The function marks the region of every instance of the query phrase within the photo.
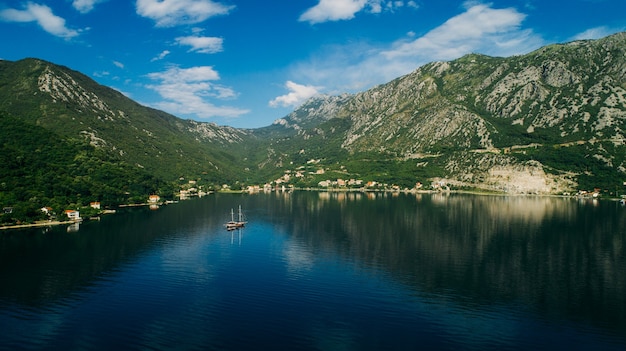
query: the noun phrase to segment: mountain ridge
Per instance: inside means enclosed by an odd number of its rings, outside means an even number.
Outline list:
[[[227,145],[235,141],[241,141],[246,131],[211,124],[181,119],[161,111],[138,104],[117,91],[99,84],[79,72],[38,59],[23,59],[12,64],[7,61],[0,62],[0,75],[5,82],[0,87],[0,95],[3,101],[0,109],[66,137],[83,139],[95,147],[106,149],[122,158],[162,177],[174,178],[180,175],[196,175],[219,168],[228,168],[228,162],[218,163],[223,156],[206,145],[214,144]],[[159,159],[171,165],[167,170],[152,162],[151,159]],[[14,72],[21,72],[16,77]]]
[[[139,104],[113,89],[101,85],[79,72],[42,60],[30,58],[14,62],[0,61],[0,113],[44,129],[67,140],[81,141],[119,161],[166,181],[185,179],[203,180],[215,187],[225,184],[237,187],[274,181],[279,177],[289,185],[308,187],[333,177],[356,178],[408,188],[433,182],[462,189],[478,189],[509,193],[555,194],[599,187],[618,195],[626,178],[625,122],[626,117],[626,33],[619,33],[605,38],[550,45],[524,55],[502,58],[471,53],[453,61],[427,63],[406,75],[359,93],[314,97],[267,127],[245,129],[183,119]],[[297,172],[301,176],[296,179],[283,176]]]
[[[453,61],[428,63],[409,74],[355,95],[336,114],[337,118],[345,118],[350,126],[343,134],[341,146],[350,153],[378,152],[409,160],[445,153],[438,165],[447,170],[440,175],[454,182],[496,190],[506,189],[506,180],[494,181],[490,167],[512,165],[512,171],[529,161],[528,170],[553,173],[545,177],[546,186],[531,188],[520,186],[517,192],[550,193],[575,190],[577,181],[572,182],[572,178],[582,178],[584,187],[592,186],[586,180],[605,171],[622,178],[625,168],[624,151],[624,122],[626,118],[625,80],[626,72],[625,55],[626,33],[619,33],[606,38],[551,45],[527,54],[508,58],[496,58],[472,53]],[[548,157],[554,147],[574,147],[599,162],[590,170],[575,169],[575,177],[569,169],[557,167]],[[534,159],[528,159],[528,144],[542,149]],[[510,176],[519,178],[520,174],[514,172]],[[488,177],[496,183],[485,182]],[[558,184],[548,185],[555,180]]]

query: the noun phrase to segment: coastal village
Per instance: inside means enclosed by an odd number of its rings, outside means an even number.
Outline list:
[[[283,175],[271,181],[261,185],[240,185],[222,184],[217,190],[200,184],[198,180],[187,180],[183,177],[179,178],[179,190],[172,200],[163,200],[160,195],[154,194],[147,195],[145,202],[119,205],[118,208],[147,206],[154,211],[163,205],[174,203],[179,200],[187,200],[191,198],[206,196],[216,191],[223,192],[258,193],[263,192],[303,190],[328,191],[401,192],[410,193],[434,193],[439,192],[450,193],[456,184],[452,184],[445,179],[435,178],[427,186],[418,181],[412,188],[402,187],[373,180],[365,181],[361,179],[349,178],[324,179],[326,172],[322,167],[311,171],[306,171],[302,168],[294,170],[286,170]],[[81,209],[65,209],[58,213],[52,207],[45,206],[40,209],[47,219],[31,223],[16,223],[12,225],[0,226],[0,229],[41,226],[48,226],[58,224],[78,224],[85,218],[81,216]],[[83,208],[88,214],[87,219],[98,219],[100,215],[112,214],[117,213],[115,209],[104,206],[98,201],[93,201]],[[603,189],[595,188],[591,190],[580,190],[574,194],[570,193],[560,194],[564,196],[572,196],[581,199],[597,199],[602,197]],[[300,187],[296,186],[306,177],[320,179],[315,186]],[[10,215],[13,210],[11,206],[6,206],[1,209],[3,214]],[[626,195],[622,195],[618,200],[626,206]],[[318,163],[313,160],[308,163]],[[539,194],[525,194],[529,195],[541,195]],[[623,188],[626,189],[626,181]]]

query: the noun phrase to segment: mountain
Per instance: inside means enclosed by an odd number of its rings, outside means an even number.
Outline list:
[[[180,119],[169,114],[140,105],[115,90],[100,85],[86,76],[70,69],[37,59],[25,59],[16,62],[0,61],[0,111],[19,118],[25,122],[42,127],[61,136],[83,140],[96,147],[117,155],[120,159],[165,179],[172,179],[184,176],[195,178],[203,174],[209,174],[218,179],[228,179],[237,171],[231,155],[221,152],[228,146],[242,141],[246,137],[247,131],[212,124]]]
[[[341,147],[354,159],[396,160],[392,164],[407,163],[402,169],[410,174],[437,175],[453,185],[519,193],[558,193],[583,188],[602,187],[612,189],[622,186],[626,169],[624,138],[626,115],[626,33],[619,33],[600,40],[577,41],[565,44],[547,46],[526,55],[507,58],[498,58],[472,54],[450,62],[434,62],[421,67],[412,73],[343,100],[338,108],[328,112],[329,119],[314,128],[299,132],[303,145],[326,124],[343,125],[344,129],[334,131],[332,138],[340,140]],[[306,113],[310,114],[312,120],[319,120],[319,110],[301,110],[297,113],[299,120],[307,120]]]
[[[626,169],[625,127],[626,117],[626,32],[604,38],[547,46],[525,55],[503,58],[472,54],[452,61],[429,63],[404,76],[360,93],[315,97],[269,126],[256,129],[240,129],[183,119],[138,104],[117,91],[101,85],[79,72],[31,57],[17,62],[0,61],[0,120],[4,126],[0,140],[5,164],[36,171],[38,188],[31,196],[19,195],[10,187],[24,188],[15,178],[29,175],[5,167],[0,175],[0,205],[5,206],[11,201],[32,201],[44,198],[58,198],[60,192],[70,201],[87,201],[85,194],[118,202],[146,191],[165,193],[189,179],[203,182],[207,186],[260,184],[277,179],[298,186],[317,186],[319,181],[341,178],[376,182],[408,188],[433,182],[446,187],[514,193],[552,194],[599,188],[610,194],[625,193]],[[58,174],[56,182],[76,184],[61,191],[46,191],[45,172]],[[119,191],[97,192],[93,187],[106,188],[107,178]],[[127,183],[144,184],[131,190]],[[45,157],[54,154],[57,162]]]
[[[39,209],[43,207],[52,207],[59,215],[63,209],[88,206],[91,201],[101,201],[103,206],[113,206],[124,203],[145,202],[149,194],[159,194],[164,199],[172,199],[179,186],[193,180],[208,187],[229,182],[245,168],[237,157],[245,153],[243,140],[250,140],[249,131],[186,120],[140,105],[114,90],[100,85],[79,72],[37,59],[25,59],[16,62],[0,61],[0,182],[0,208],[10,209],[0,213],[0,223],[14,223],[25,220],[30,221],[45,217]]]
[[[295,130],[300,133],[304,133],[308,129],[315,128],[320,124],[336,117],[338,112],[347,102],[352,100],[353,95],[349,94],[343,94],[338,96],[321,95],[313,97],[285,117],[274,121],[273,125],[278,125]]]
[[[51,207],[59,214],[64,208],[86,205],[93,201],[100,201],[107,206],[111,206],[131,202],[144,202],[147,194],[164,193],[171,198],[174,190],[173,186],[139,168],[122,162],[117,158],[80,140],[72,140],[62,137],[39,126],[29,124],[20,119],[0,113],[0,209],[10,208],[0,214],[0,223],[11,223],[14,219],[21,220],[32,218],[47,217],[39,210],[43,207]]]

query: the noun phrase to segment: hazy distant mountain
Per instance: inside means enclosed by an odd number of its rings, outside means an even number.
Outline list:
[[[320,95],[310,99],[291,113],[285,117],[274,121],[273,125],[280,125],[301,132],[316,127],[322,123],[338,116],[338,112],[344,107],[347,102],[352,100],[353,95],[348,94],[344,94],[339,96]]]

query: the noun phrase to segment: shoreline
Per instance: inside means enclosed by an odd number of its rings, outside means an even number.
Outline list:
[[[15,229],[28,228],[45,227],[58,225],[69,224],[73,224],[82,222],[82,220],[72,220],[68,221],[48,221],[40,222],[25,224],[14,225],[4,226],[0,226],[0,230]]]
[[[394,190],[372,189],[354,188],[342,189],[334,188],[330,189],[316,188],[293,188],[285,191],[305,191],[328,192],[370,192],[393,193],[424,194],[466,194],[480,196],[508,196],[513,197],[520,196],[543,197],[555,197],[575,199],[592,199],[610,201],[621,201],[625,198],[602,197],[594,198],[590,196],[583,197],[574,195],[540,194],[516,194],[493,192],[484,192],[477,190],[447,190],[443,191],[429,190]],[[0,230],[21,229],[27,228],[48,227],[59,225],[80,223],[84,220],[79,220],[57,221],[47,221],[25,224],[0,226]],[[119,208],[127,208],[148,206],[156,204],[144,203],[139,204],[130,204],[120,205]],[[220,193],[231,193],[229,194],[250,193],[246,191],[220,191]],[[158,203],[155,205],[163,205],[176,203],[179,201],[167,201]],[[100,214],[112,214],[116,212],[115,210],[105,210]]]
[[[83,218],[77,220],[57,221],[53,220],[41,221],[33,223],[21,224],[8,225],[0,226],[0,230],[22,229],[31,228],[46,227],[50,227],[60,225],[69,225],[83,222]],[[119,205],[118,208],[127,208],[148,206],[155,205],[163,205],[175,203],[178,201],[166,201],[153,204],[151,203],[127,204]],[[118,211],[109,209],[105,209],[100,212],[99,215],[105,215],[114,214]]]

